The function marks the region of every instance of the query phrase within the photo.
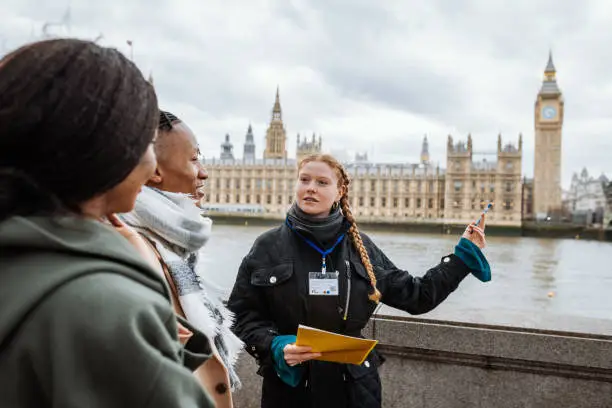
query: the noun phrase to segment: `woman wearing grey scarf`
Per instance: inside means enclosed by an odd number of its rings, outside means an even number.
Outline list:
[[[214,346],[214,357],[206,362],[196,371],[196,375],[215,401],[217,407],[233,407],[231,391],[241,387],[234,366],[243,344],[231,331],[234,316],[223,304],[221,298],[223,291],[205,279],[200,260],[202,250],[210,236],[212,221],[202,215],[202,211],[195,203],[203,197],[202,188],[207,175],[199,160],[199,150],[195,137],[189,128],[173,115],[167,112],[161,112],[158,138],[155,145],[158,164],[155,174],[138,196],[134,210],[122,216],[123,221],[143,235],[149,244],[151,253],[145,255],[166,278],[173,292],[175,311],[208,336]],[[179,336],[186,343],[192,333],[179,326]]]
[[[480,249],[485,247],[484,214],[479,225],[470,224],[455,249],[455,253],[446,255],[420,278],[398,268],[366,234],[360,232],[349,204],[349,176],[344,168],[334,157],[327,155],[315,155],[304,158],[299,164],[295,192],[295,202],[282,225],[259,236],[241,263],[228,306],[236,315],[235,333],[247,344],[246,351],[255,358],[263,377],[261,407],[378,408],[382,407],[382,388],[378,369],[385,360],[375,347],[359,358],[349,360],[349,349],[326,352],[320,348],[297,345],[298,330],[301,325],[346,336],[364,337],[364,329],[380,302],[412,314],[426,313],[444,301],[470,272],[483,281],[490,279],[490,267]]]

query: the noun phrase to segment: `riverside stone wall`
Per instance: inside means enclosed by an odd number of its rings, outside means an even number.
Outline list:
[[[516,408],[546,408],[550,407],[587,408],[612,408],[612,334],[574,332],[438,321],[397,316],[376,316],[362,333],[367,337],[379,340],[379,349],[387,359],[380,371],[383,387],[383,407],[460,408]],[[239,369],[245,387],[235,395],[236,408],[259,407],[261,379],[256,373],[256,367],[252,358],[244,352]]]

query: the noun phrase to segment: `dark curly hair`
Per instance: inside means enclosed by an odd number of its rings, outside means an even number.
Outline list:
[[[158,129],[162,131],[171,131],[174,124],[181,123],[181,120],[173,114],[167,111],[160,110],[159,117],[159,122]]]
[[[153,139],[159,122],[159,113],[155,91],[136,66],[117,50],[100,46],[92,42],[73,39],[54,39],[26,45],[5,56],[0,62],[0,220],[16,215],[55,214],[66,211],[78,212],[81,203],[114,187],[127,177],[136,166]]]

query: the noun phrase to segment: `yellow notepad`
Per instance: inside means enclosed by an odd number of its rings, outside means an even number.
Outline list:
[[[296,346],[310,346],[313,352],[317,352],[323,355],[315,360],[343,363],[347,363],[361,365],[367,357],[378,341],[347,336],[302,325],[299,325],[297,335]]]

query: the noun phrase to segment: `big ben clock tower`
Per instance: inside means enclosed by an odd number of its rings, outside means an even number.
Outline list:
[[[556,77],[556,72],[551,53],[549,57],[544,73],[544,79],[535,103],[535,147],[533,201],[533,210],[536,218],[543,218],[560,210],[562,205],[561,182],[562,128],[563,123],[564,105],[562,94],[557,84]]]

